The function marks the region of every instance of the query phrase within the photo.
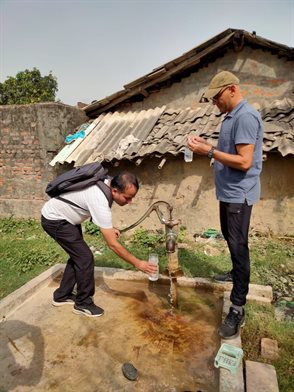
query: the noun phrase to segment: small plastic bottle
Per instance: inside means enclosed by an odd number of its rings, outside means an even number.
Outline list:
[[[184,158],[185,162],[192,162],[193,160],[193,152],[187,147],[185,147],[184,152]]]

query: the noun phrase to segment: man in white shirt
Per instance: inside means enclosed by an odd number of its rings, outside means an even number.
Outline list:
[[[111,208],[112,200],[121,206],[131,203],[139,188],[138,180],[132,173],[124,172],[112,178],[104,180],[109,192],[109,198],[96,184],[85,189],[64,194],[62,198],[68,200],[72,205],[57,198],[53,198],[47,201],[42,209],[41,223],[44,230],[68,253],[69,257],[60,286],[54,293],[52,302],[54,306],[61,306],[67,304],[74,304],[73,312],[91,317],[103,316],[104,310],[95,304],[92,298],[95,292],[94,269],[94,257],[89,247],[83,239],[81,223],[91,217],[93,222],[98,226],[109,248],[115,252],[118,256],[138,269],[148,274],[156,272],[157,267],[143,260],[138,259],[118,242],[119,231],[112,226],[112,217]],[[77,283],[77,292],[76,296],[71,293]]]

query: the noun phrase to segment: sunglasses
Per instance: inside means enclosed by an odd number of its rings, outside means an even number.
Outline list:
[[[212,98],[211,99],[211,100],[214,104],[221,96],[224,92],[226,90],[232,86],[226,86],[226,87],[222,89],[219,93]]]

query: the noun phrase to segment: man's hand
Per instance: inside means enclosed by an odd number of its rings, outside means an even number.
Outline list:
[[[202,138],[197,136],[189,136],[187,142],[187,144],[190,150],[191,150],[195,153],[201,155],[207,155],[212,146]]]
[[[119,239],[121,234],[119,230],[115,228],[114,227],[114,231],[117,239]]]
[[[138,263],[136,263],[135,267],[145,273],[149,274],[156,273],[158,268],[159,267],[155,264],[150,263],[146,261],[141,260],[140,259]]]
[[[136,268],[148,274],[155,273],[157,270],[157,266],[146,261],[138,259],[137,257],[132,254],[117,241],[117,236],[116,232],[119,230],[112,228],[107,229],[99,228],[109,248],[113,251],[120,257],[127,262],[131,264]]]
[[[232,168],[238,170],[245,172],[252,166],[255,145],[251,144],[236,144],[236,154],[231,154],[216,150],[214,150],[213,158],[220,162],[224,165]],[[188,136],[187,144],[190,149],[195,153],[201,155],[207,155],[212,146],[206,141],[202,138],[197,136]]]

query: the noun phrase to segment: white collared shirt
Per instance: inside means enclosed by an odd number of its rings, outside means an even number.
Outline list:
[[[82,207],[83,209],[76,207],[55,198],[52,198],[45,203],[41,211],[42,215],[47,219],[52,220],[65,220],[74,225],[80,224],[87,219],[91,217],[93,222],[99,227],[104,228],[112,228],[112,214],[106,197],[99,187],[94,185],[80,191],[71,192],[61,195],[62,197],[67,199]]]

